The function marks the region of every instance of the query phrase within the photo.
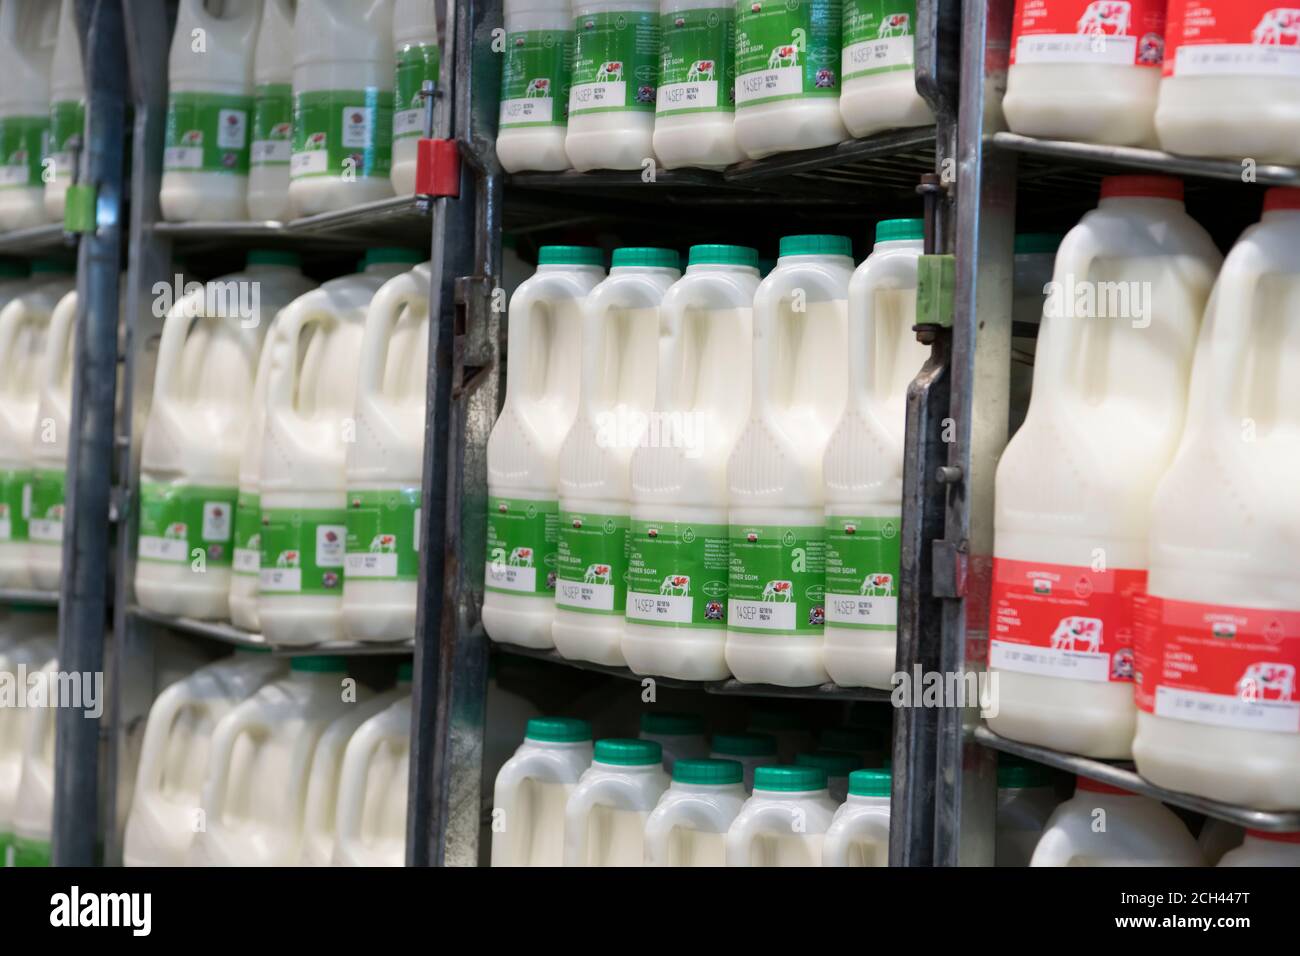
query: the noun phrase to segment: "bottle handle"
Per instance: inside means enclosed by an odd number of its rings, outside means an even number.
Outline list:
[[[367,309],[361,346],[358,386],[358,394],[372,399],[382,394],[384,375],[391,339],[396,325],[405,309],[409,308],[422,314],[428,311],[428,283],[422,283],[413,271],[408,271],[393,278],[380,287]]]
[[[791,361],[778,362],[778,323],[785,303],[801,292],[805,302],[821,302],[844,298],[844,293],[827,270],[813,266],[772,273],[764,280],[755,298],[753,314],[753,368],[751,417],[761,418],[773,409],[788,404],[789,393],[794,381],[794,369]]]
[[[45,351],[42,357],[41,370],[42,389],[49,401],[56,403],[58,388],[70,359],[69,354],[76,317],[78,296],[75,290],[67,293],[61,298],[52,313]]]
[[[746,817],[742,828],[733,827],[729,830],[725,841],[726,851],[726,867],[749,867],[753,841],[761,832],[778,832],[786,828],[795,833],[792,825],[793,815],[789,807],[776,805],[754,807]]]
[[[608,777],[596,781],[585,787],[580,783],[569,799],[565,810],[564,867],[582,867],[587,865],[588,846],[587,841],[589,816],[594,806],[619,803],[621,798],[634,805],[640,792],[627,781],[616,778]]]
[[[298,411],[295,399],[299,386],[299,368],[300,340],[305,330],[315,323],[327,320],[329,315],[324,309],[322,301],[323,293],[314,290],[292,302],[277,317],[277,340],[269,363],[266,398],[268,416],[273,411],[298,418]]]
[[[176,683],[164,690],[150,710],[141,747],[136,789],[140,793],[156,792],[161,788],[163,769],[163,759],[168,735],[177,717],[187,704],[181,683]]]
[[[336,847],[342,847],[345,843],[354,844],[359,842],[369,768],[380,747],[389,740],[399,737],[383,721],[372,719],[361,726],[353,735],[346,748],[340,772],[340,785],[337,805],[335,843]]]
[[[251,699],[237,707],[218,723],[212,741],[206,781],[202,792],[201,805],[208,821],[221,820],[227,798],[227,778],[236,744],[243,735],[259,724],[255,705]]]
[[[717,804],[700,796],[684,794],[676,798],[671,805],[655,809],[647,819],[645,834],[645,865],[653,867],[669,867],[668,852],[668,841],[673,830],[679,826],[695,831],[699,830],[698,821],[707,820],[721,827],[720,832],[725,832],[727,824]]]
[[[1065,290],[1073,283],[1063,280],[1085,281],[1101,251],[1090,231],[1076,230],[1067,236],[1058,252],[1051,286],[1044,307],[1034,362],[1033,388],[1034,400],[1055,406],[1060,404],[1067,394],[1065,390],[1069,384],[1071,360],[1078,356],[1081,341],[1089,321],[1113,321],[1113,319],[1083,319],[1075,315],[1072,305],[1063,301]],[[1078,266],[1071,273],[1061,276],[1062,265],[1070,260]],[[1054,314],[1049,314],[1053,293],[1062,299]]]
[[[1197,381],[1198,391],[1210,390],[1212,394],[1204,396],[1205,405],[1216,432],[1223,434],[1241,431],[1241,418],[1233,416],[1233,398],[1243,394],[1250,341],[1249,329],[1254,318],[1257,290],[1271,263],[1268,254],[1248,241],[1239,242],[1233,253],[1232,270],[1222,270],[1212,298],[1216,306],[1212,315],[1213,326],[1207,330],[1210,374]]]
[[[165,397],[179,398],[179,389],[175,383],[177,370],[182,360],[184,347],[193,323],[198,316],[189,314],[190,309],[180,307],[191,300],[186,296],[165,316],[156,364],[156,373],[154,389],[154,401],[157,406]]]
[[[869,836],[874,836],[887,847],[889,838],[889,818],[887,814],[861,813],[844,820],[838,824],[833,823],[826,836],[823,846],[823,866],[848,867],[848,849],[850,844]],[[881,865],[887,866],[887,861]]]
[[[15,357],[13,353],[19,327],[27,317],[28,311],[20,300],[13,300],[0,310],[0,361],[6,363],[0,369],[0,393],[12,394],[10,386],[15,378],[13,365]]]

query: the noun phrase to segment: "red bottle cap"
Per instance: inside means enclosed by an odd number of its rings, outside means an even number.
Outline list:
[[[1279,210],[1300,210],[1300,188],[1292,187],[1272,187],[1265,192],[1263,211],[1266,213]]]
[[[1157,198],[1174,200],[1181,202],[1184,198],[1184,185],[1182,180],[1175,177],[1159,175],[1118,175],[1103,178],[1101,186],[1101,199],[1128,197],[1137,198]]]
[[[1117,787],[1089,778],[1080,775],[1076,777],[1076,791],[1128,796],[1134,796],[1138,795],[1132,791]]]

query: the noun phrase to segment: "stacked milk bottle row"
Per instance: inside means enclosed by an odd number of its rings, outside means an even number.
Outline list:
[[[60,583],[65,504],[65,485],[71,409],[73,349],[77,304],[72,262],[52,259],[37,259],[29,266],[0,260],[0,588],[58,590]]]
[[[57,615],[50,609],[12,605],[0,622],[0,677],[13,689],[17,689],[18,697],[0,708],[0,864],[7,866],[49,866],[53,814],[54,738],[55,709],[48,700],[57,668]]]
[[[169,94],[161,201],[163,216],[170,220],[281,220],[339,209],[414,192],[417,142],[424,129],[423,82],[438,80],[439,58],[435,2],[421,0],[182,0],[169,58]]]
[[[694,246],[683,278],[675,251],[619,248],[606,278],[598,249],[545,246],[536,275],[520,286],[510,304],[508,377],[504,409],[489,441],[488,553],[483,621],[497,641],[559,650],[564,656],[684,679],[717,680],[732,674],[744,681],[799,686],[825,682],[886,687],[894,670],[905,394],[928,353],[913,338],[917,265],[923,246],[919,219],[880,222],[874,251],[855,272],[847,237],[786,236],[776,269],[760,283],[754,249],[718,245]]]
[[[401,866],[405,860],[405,829],[410,727],[410,664],[402,665],[392,688],[376,694],[348,674],[345,660],[333,657],[295,657],[287,664],[265,652],[239,650],[231,657],[202,667],[162,692],[151,708],[143,739],[134,793],[125,831],[124,860],[128,866],[226,865],[231,866],[281,866],[306,865]]]
[[[309,644],[351,637],[356,640],[407,640],[414,635],[428,323],[429,270],[412,250],[379,248],[369,251],[355,273],[327,281],[318,288],[300,272],[297,255],[281,251],[253,251],[243,271],[204,283],[177,284],[179,294],[164,318],[152,404],[143,437],[136,592],[140,604],[160,613],[231,621],[277,644]]]
[[[0,61],[5,68],[0,88],[0,231],[25,228],[63,219],[65,194],[71,181],[74,150],[84,133],[85,91],[74,0],[0,0]]]
[[[1157,785],[1269,811],[1300,808],[1300,702],[1295,694],[1300,657],[1300,498],[1276,483],[1300,464],[1300,189],[1271,189],[1265,195],[1262,221],[1244,232],[1225,261],[1205,231],[1184,212],[1182,182],[1167,177],[1123,176],[1103,181],[1100,202],[1061,243],[1044,310],[1027,419],[1003,454],[997,473],[990,663],[999,681],[999,714],[988,722],[995,731],[1011,738],[1102,759],[1134,758],[1140,773]]]
[[[721,759],[716,752],[724,738],[715,737],[713,758],[677,756],[667,772],[663,745],[644,731],[640,739],[602,739],[594,743],[588,722],[569,718],[530,719],[524,742],[498,774],[494,791],[492,866],[883,866],[887,864],[891,777],[888,769],[845,771],[844,792],[834,799],[827,787],[827,758],[807,759],[796,765],[762,764],[752,770],[752,791],[744,783],[745,768],[739,760]]]
[[[506,51],[503,64],[498,155],[506,170],[638,169],[657,160],[668,169],[686,166],[720,168],[744,159],[827,145],[887,129],[930,124],[934,118],[913,82],[916,0],[637,0],[505,0]]]
[[[1273,0],[1017,0],[1007,91],[1003,105],[1010,129],[1021,134],[1127,146],[1159,146],[1173,153],[1268,163],[1300,164],[1300,52],[1296,46],[1296,11]]]

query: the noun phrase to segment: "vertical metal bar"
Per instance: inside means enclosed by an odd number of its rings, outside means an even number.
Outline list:
[[[102,675],[109,594],[110,528],[120,263],[127,105],[126,81],[121,65],[125,48],[120,0],[77,0],[76,8],[87,90],[86,135],[81,181],[96,189],[96,230],[81,239],[78,263],[78,312],[75,338],[58,653],[60,670],[93,680]],[[96,860],[100,820],[100,717],[88,718],[83,708],[67,706],[57,709],[52,854],[56,866],[92,865]]]

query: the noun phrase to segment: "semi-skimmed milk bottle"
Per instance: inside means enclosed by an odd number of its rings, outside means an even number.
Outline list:
[[[399,678],[408,681],[407,693],[361,724],[348,742],[340,771],[332,864],[348,866],[402,866],[405,861],[411,718],[411,697],[409,693],[410,665],[405,663],[399,671]]]
[[[832,145],[849,137],[840,113],[843,0],[736,0],[736,140],[742,151],[753,160],[780,152]]]
[[[573,167],[579,170],[606,169],[642,169],[647,161],[654,163],[653,138],[660,58],[660,21],[658,0],[573,0],[575,44],[571,79],[566,152]]]
[[[824,663],[831,680],[843,686],[890,687],[895,668],[900,562],[904,436],[907,388],[928,357],[929,348],[918,343],[912,330],[916,320],[917,262],[923,251],[923,220],[884,220],[877,225],[874,250],[855,272],[849,290],[848,354],[849,396],[845,412],[829,442],[824,459],[825,491],[826,624],[824,630]]]
[[[622,647],[627,664],[637,673],[700,680],[720,680],[730,675],[725,658],[727,592],[729,568],[726,462],[747,420],[752,387],[753,299],[759,283],[757,250],[744,246],[698,245],[690,249],[686,275],[665,295],[660,311],[659,379],[654,410],[660,440],[635,449],[631,467],[631,523],[628,547],[628,589]]]
[[[1103,180],[1099,208],[1086,214],[1061,244],[1037,344],[1032,397],[1025,422],[1004,451],[997,472],[989,664],[997,679],[999,710],[987,723],[995,732],[1016,740],[1093,757],[1119,759],[1129,756],[1134,728],[1134,599],[1146,589],[1150,504],[1157,483],[1172,459],[1183,425],[1191,363],[1202,312],[1222,257],[1208,235],[1183,209],[1181,181],[1167,177],[1121,176]]]
[[[66,191],[72,180],[73,138],[83,138],[85,122],[85,84],[74,0],[60,0],[58,28],[51,69],[49,134],[42,160],[45,178],[44,206],[49,219],[63,221]]]
[[[50,703],[59,683],[57,658],[51,658],[39,666],[39,672],[28,676],[26,708],[23,712],[21,773],[14,803],[11,824],[12,841],[7,849],[6,865],[21,867],[47,867],[51,865],[51,839],[54,817],[55,720],[58,709]],[[39,694],[46,702],[39,707],[34,704]]]
[[[263,0],[264,7],[254,53],[254,94],[248,187],[248,218],[252,220],[284,220],[289,218],[289,171],[293,139],[292,88],[295,0]]]
[[[732,824],[725,838],[726,865],[730,867],[805,867],[822,865],[825,837],[838,807],[827,793],[825,771],[815,767],[777,765],[759,767],[755,772],[753,792]]]
[[[489,491],[483,623],[492,640],[541,648],[553,647],[552,625],[554,616],[558,533],[557,473],[560,448],[571,427],[578,408],[581,355],[582,303],[604,276],[601,251],[591,247],[549,246],[540,248],[537,273],[520,285],[510,302],[506,397],[488,444]]]
[[[1149,593],[1137,647],[1137,735],[1132,748],[1140,774],[1159,786],[1265,810],[1300,810],[1300,702],[1296,695],[1300,656],[1300,501],[1294,493],[1277,494],[1277,481],[1300,464],[1300,208],[1300,189],[1271,189],[1266,195],[1262,222],[1244,232],[1225,261],[1206,313],[1193,371],[1186,427],[1176,455],[1157,488],[1151,510]]]
[[[528,170],[557,171],[570,167],[565,149],[574,40],[573,21],[569,0],[504,0],[506,47],[503,57],[498,131],[496,150],[503,169],[511,173]]]
[[[524,741],[498,773],[494,785],[491,866],[561,866],[564,858],[565,806],[579,779],[591,764],[593,753],[591,726],[584,720],[551,717],[529,719]]]
[[[1167,0],[1016,0],[1011,54],[1003,109],[1011,131],[1030,136],[1126,146],[1155,146],[1154,116],[1163,57]]]
[[[343,601],[344,626],[350,638],[369,642],[414,639],[418,572],[429,322],[430,266],[424,262],[388,281],[377,291],[367,310],[361,345],[356,404],[356,439],[347,448],[347,535]]]
[[[293,129],[289,198],[294,215],[307,216],[392,197],[391,176],[394,63],[393,48],[393,0],[299,0],[294,30]]]
[[[916,90],[915,75],[916,0],[844,0],[841,115],[851,136],[862,137],[885,130],[930,125],[935,121],[930,107]]]
[[[315,285],[301,274],[298,255],[287,251],[253,250],[244,270],[203,283],[175,302],[164,318],[151,404],[143,438],[139,500],[139,530],[135,590],[140,605],[160,613],[204,619],[225,619],[228,615],[234,551],[239,462],[252,400],[258,355],[273,317],[287,304]]]
[[[569,797],[565,809],[563,865],[567,867],[638,867],[644,865],[646,821],[671,782],[663,769],[661,747],[653,741],[613,738],[596,741],[591,765],[582,775]]]
[[[823,458],[829,439],[845,411],[847,392],[847,299],[854,266],[848,237],[815,235],[783,237],[777,268],[759,285],[754,304],[753,393],[748,423],[728,463],[730,545],[726,661],[732,673],[743,682],[805,687],[829,680],[823,662],[825,535]]]
[[[26,687],[26,678],[40,669],[56,653],[57,633],[57,615],[48,608],[10,605],[8,617],[0,624],[0,674],[13,675],[7,679],[17,682],[23,674],[23,683],[14,685]],[[24,729],[30,709],[14,706],[0,708],[0,866],[8,865],[9,851],[13,843],[13,815],[21,781],[24,745]]]
[[[1155,119],[1161,146],[1169,152],[1240,160],[1247,157],[1258,163],[1300,164],[1300,87],[1296,82],[1296,9],[1272,0],[1170,0],[1168,11],[1167,45]]]
[[[163,217],[175,221],[208,220],[241,220],[247,218],[251,125],[254,113],[253,78],[254,47],[261,14],[261,0],[182,0],[169,56],[169,90],[163,170],[160,198]]]
[[[51,61],[58,30],[59,5],[48,0],[5,0],[0,6],[0,63],[4,64],[4,83],[0,85],[0,231],[30,227],[42,224],[47,218],[43,200],[42,160],[50,128],[50,83]]]
[[[719,759],[689,759],[677,761],[671,772],[672,781],[645,823],[645,865],[653,867],[720,867],[725,865],[725,840],[727,831],[742,808],[747,796],[742,780],[744,771],[737,761]]]
[[[426,107],[421,91],[426,80],[437,84],[440,62],[436,6],[424,0],[396,0],[393,17],[393,38],[395,62],[393,130],[391,181],[396,195],[412,195],[415,188],[418,142],[424,134]]]
[[[653,143],[655,155],[667,170],[685,166],[721,168],[744,159],[735,136],[735,4],[726,0],[661,0],[661,57]]]
[[[560,450],[558,465],[559,516],[553,639],[558,652],[566,658],[620,666],[625,663],[621,647],[627,589],[631,459],[638,445],[657,443],[663,437],[650,418],[654,406],[660,333],[660,304],[667,290],[681,277],[678,252],[653,248],[615,248],[609,275],[587,295],[582,309],[581,366],[578,414]]]
[[[270,341],[275,350],[268,371],[266,420],[259,482],[261,519],[258,618],[263,633],[271,643],[310,644],[344,637],[342,602],[346,549],[346,453],[356,430],[355,401],[360,351],[366,312],[375,293],[389,279],[419,261],[421,253],[403,249],[373,249],[367,253],[360,273],[332,280],[293,301],[281,313]]]
[[[822,865],[830,867],[883,867],[888,865],[889,831],[892,777],[889,770],[854,770],[848,777],[846,801],[837,809],[824,839]]]

